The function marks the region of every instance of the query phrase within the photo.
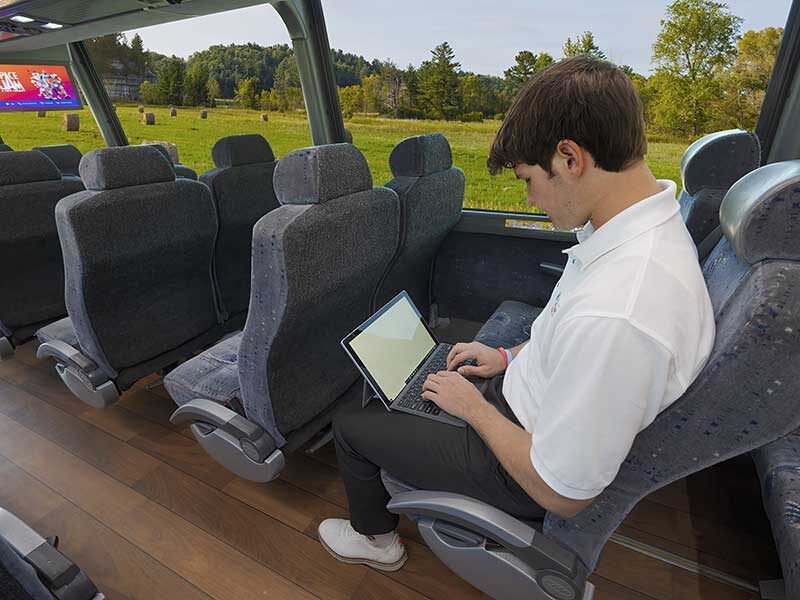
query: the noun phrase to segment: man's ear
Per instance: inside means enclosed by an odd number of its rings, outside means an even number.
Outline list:
[[[575,177],[580,177],[588,166],[590,158],[585,150],[572,140],[566,139],[559,142],[557,149],[556,155],[569,174]]]

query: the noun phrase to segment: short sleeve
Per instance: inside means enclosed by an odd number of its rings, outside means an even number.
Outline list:
[[[535,470],[553,490],[565,497],[578,500],[593,498],[612,482],[629,451],[636,435],[655,418],[663,401],[672,367],[672,355],[663,345],[624,318],[589,316],[578,316],[560,323],[554,335],[552,347],[548,350],[553,368],[532,434],[531,459]]]

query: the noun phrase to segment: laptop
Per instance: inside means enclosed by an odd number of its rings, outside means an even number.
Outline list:
[[[403,291],[342,340],[341,344],[387,410],[403,412],[461,427],[467,426],[464,421],[442,410],[434,403],[421,397],[423,385],[428,374],[447,369],[447,356],[453,345],[439,343],[407,292]],[[473,382],[479,387],[486,385],[486,380],[476,378]],[[373,398],[368,397],[364,404]]]

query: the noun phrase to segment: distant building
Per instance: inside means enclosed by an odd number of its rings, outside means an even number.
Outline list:
[[[129,72],[129,66],[124,65],[120,60],[114,59],[111,63],[112,73],[103,75],[102,79],[108,94],[111,98],[123,100],[139,100],[139,91],[141,84],[145,81],[155,84],[156,80],[156,76],[148,66],[145,67],[145,71],[143,75]]]

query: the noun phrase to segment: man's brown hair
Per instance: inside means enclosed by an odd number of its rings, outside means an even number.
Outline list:
[[[594,159],[597,166],[606,171],[619,172],[645,157],[647,146],[642,105],[630,79],[621,69],[606,61],[586,56],[580,56],[562,60],[544,69],[531,80],[515,99],[493,143],[488,160],[488,168],[493,175],[522,163],[539,166],[552,175],[552,159],[561,140],[570,139],[589,152]]]

